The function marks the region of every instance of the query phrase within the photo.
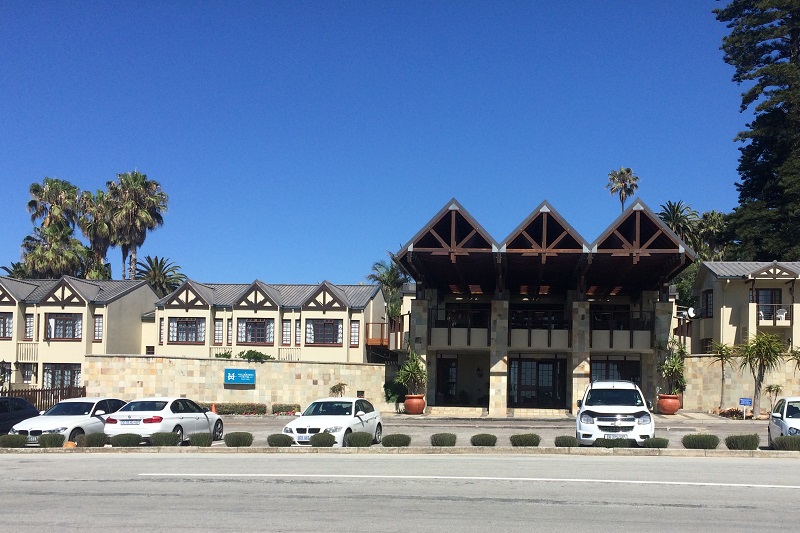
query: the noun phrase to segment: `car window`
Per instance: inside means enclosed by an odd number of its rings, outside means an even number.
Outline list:
[[[197,413],[199,413],[203,412],[202,408],[198,405],[192,401],[187,399],[188,400],[183,400],[186,412]]]
[[[36,409],[26,401],[20,398],[12,398],[10,401],[11,409],[15,411],[23,411],[25,410]]]
[[[79,416],[84,415],[88,416],[92,411],[94,404],[93,402],[61,402],[51,408],[44,413],[45,416]]]
[[[164,409],[167,403],[166,401],[135,401],[127,404],[118,410],[121,411],[130,412],[139,411],[160,411]]]
[[[775,405],[773,409],[773,414],[775,414],[778,416],[782,416],[783,412],[783,408],[785,401],[781,398]]]
[[[786,418],[791,418],[796,419],[800,418],[800,401],[790,401],[787,406],[786,413]]]
[[[612,405],[617,406],[643,406],[644,402],[637,390],[633,389],[592,389],[587,392],[586,397],[585,405],[590,406]]]
[[[10,412],[10,409],[8,400],[0,400],[0,413],[6,413]]]
[[[125,405],[125,402],[117,399],[111,399],[107,400],[109,407],[109,411],[106,412],[108,413],[112,413],[118,411],[121,407]]]
[[[303,416],[352,416],[352,409],[353,405],[352,402],[340,401],[323,401],[321,402],[314,402],[303,412]]]
[[[176,413],[181,413],[185,412],[185,408],[184,404],[182,400],[175,400],[170,407],[171,412]]]
[[[108,409],[108,405],[106,400],[102,400],[98,402],[97,401],[93,414],[94,414],[98,411],[104,411],[105,413],[109,413]]]
[[[374,411],[374,408],[371,403],[365,400],[361,400],[364,412],[369,413]]]

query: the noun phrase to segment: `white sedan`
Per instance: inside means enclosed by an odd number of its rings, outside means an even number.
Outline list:
[[[284,427],[283,433],[291,436],[294,440],[295,445],[310,445],[310,439],[314,434],[322,432],[329,433],[336,437],[336,446],[347,446],[347,439],[352,432],[367,432],[373,435],[373,443],[380,443],[382,438],[382,418],[380,412],[376,410],[370,402],[362,398],[333,397],[318,400],[310,404],[306,410],[297,418]]]
[[[197,403],[185,398],[152,397],[139,399],[129,402],[112,417],[107,417],[105,421],[105,433],[110,437],[120,434],[129,433],[138,434],[142,436],[144,440],[148,440],[153,433],[162,432],[173,432],[178,434],[182,443],[189,435],[197,433],[210,433],[214,440],[221,440],[223,436],[223,423],[220,417],[206,408],[201,408]]]
[[[125,405],[125,401],[115,398],[103,398],[75,398],[63,400],[39,416],[27,419],[13,426],[9,434],[27,435],[28,444],[37,444],[40,435],[62,433],[67,441],[76,441],[79,435],[94,433],[104,433],[104,418],[108,415],[117,411]]]
[[[785,397],[778,400],[775,404],[770,415],[768,427],[768,444],[772,448],[774,438],[782,436],[791,436],[800,435],[800,397]]]

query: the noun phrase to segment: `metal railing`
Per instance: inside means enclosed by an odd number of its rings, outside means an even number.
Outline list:
[[[781,304],[757,304],[758,319],[759,323],[770,322],[774,325],[787,325],[791,324],[792,318],[791,305]]]
[[[278,360],[287,361],[300,361],[301,348],[299,347],[278,347]]]

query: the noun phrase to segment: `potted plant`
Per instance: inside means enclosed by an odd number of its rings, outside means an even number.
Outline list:
[[[667,386],[667,393],[658,394],[657,406],[659,413],[670,415],[675,414],[680,409],[681,403],[680,395],[685,389],[686,384],[684,376],[686,348],[684,344],[677,339],[673,337],[666,346],[666,354],[660,364],[658,369]]]
[[[420,414],[424,411],[425,405],[424,394],[427,381],[427,371],[425,363],[419,355],[414,350],[409,350],[408,356],[405,362],[398,370],[395,382],[404,386],[408,391],[405,397],[404,405],[406,414]]]

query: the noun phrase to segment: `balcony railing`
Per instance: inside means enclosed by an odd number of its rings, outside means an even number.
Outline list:
[[[480,337],[485,337],[485,345],[490,346],[490,306],[485,304],[466,304],[462,305],[448,305],[443,308],[433,308],[429,310],[428,335],[432,339],[430,328],[447,329],[447,346],[453,345],[453,330],[459,330],[466,338],[462,341],[457,340],[456,345],[464,342],[468,346],[472,346],[473,333],[480,332]]]
[[[17,361],[21,363],[34,363],[38,362],[38,342],[17,342]]]
[[[603,348],[633,348],[644,343],[652,347],[653,339],[654,313],[649,311],[607,310],[590,310],[590,342],[592,347]],[[604,339],[597,347],[595,341],[597,337],[603,338],[607,336],[608,340],[607,344]],[[618,341],[615,347],[615,337]]]
[[[792,306],[787,304],[757,304],[758,322],[760,326],[770,325],[777,326],[790,326],[792,323]]]
[[[389,346],[389,323],[385,322],[368,322],[366,325],[366,332],[365,343],[369,346]]]
[[[278,360],[287,361],[300,361],[301,348],[299,347],[278,347]]]

